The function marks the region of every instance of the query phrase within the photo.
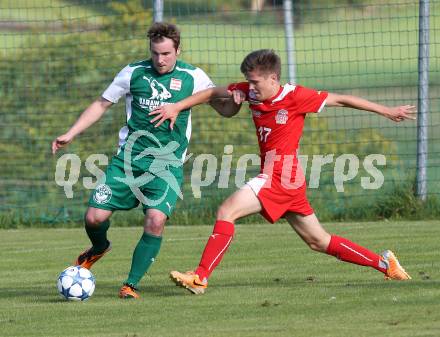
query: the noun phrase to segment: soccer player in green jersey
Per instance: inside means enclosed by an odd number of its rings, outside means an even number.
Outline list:
[[[215,86],[202,69],[185,63],[177,59],[180,52],[180,32],[175,25],[164,23],[154,23],[147,32],[150,43],[151,58],[128,65],[122,69],[102,95],[85,110],[68,132],[56,138],[51,145],[53,153],[72,142],[74,138],[100,119],[107,109],[124,97],[127,116],[126,125],[119,131],[119,149],[106,170],[105,181],[98,185],[90,197],[85,217],[85,229],[93,246],[79,255],[75,263],[86,268],[91,268],[93,264],[111,249],[111,245],[107,238],[107,233],[110,223],[109,219],[114,211],[132,209],[142,203],[145,216],[143,233],[134,251],[130,272],[119,293],[120,298],[139,298],[136,289],[139,282],[157,256],[160,249],[165,222],[174,209],[177,199],[181,194],[180,188],[183,177],[182,167],[191,133],[191,109],[181,112],[175,121],[164,123],[160,128],[155,128],[151,121],[150,111],[159,106],[177,102],[197,92]],[[233,106],[224,101],[218,101],[211,104],[219,112]]]

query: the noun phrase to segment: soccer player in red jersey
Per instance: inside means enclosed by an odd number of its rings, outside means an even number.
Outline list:
[[[273,223],[284,217],[292,227],[311,249],[334,256],[343,261],[373,268],[383,273],[386,279],[406,280],[411,278],[400,265],[392,251],[388,250],[379,255],[345,238],[330,234],[322,227],[307,199],[305,178],[296,155],[303,128],[306,113],[319,113],[325,106],[334,107],[348,107],[373,112],[397,122],[415,118],[415,107],[409,105],[393,107],[384,106],[358,97],[319,91],[292,84],[280,85],[281,61],[277,54],[271,50],[264,49],[252,52],[242,61],[241,70],[248,82],[230,84],[227,88],[212,88],[202,91],[175,104],[163,106],[150,113],[158,115],[150,121],[159,124],[168,119],[174,120],[180,111],[201,103],[209,102],[216,98],[224,101],[223,116],[230,117],[236,114],[244,101],[248,101],[255,126],[260,150],[261,162],[260,174],[226,199],[218,209],[217,218],[213,231],[206,245],[199,264],[195,271],[183,273],[172,271],[170,276],[175,283],[196,294],[204,293],[209,276],[219,263],[231,243],[234,233],[234,222],[241,217],[260,212],[269,222]]]

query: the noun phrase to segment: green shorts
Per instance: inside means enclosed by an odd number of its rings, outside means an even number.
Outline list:
[[[123,160],[115,155],[108,166],[102,182],[98,184],[89,199],[88,206],[111,211],[120,210],[130,210],[142,203],[144,213],[149,209],[157,209],[161,211],[169,217],[174,209],[180,192],[183,178],[182,169],[167,170],[165,174],[156,175],[148,174],[145,180],[141,184],[138,182],[128,181],[124,168]],[[132,175],[137,178],[146,172],[133,167],[133,171]]]

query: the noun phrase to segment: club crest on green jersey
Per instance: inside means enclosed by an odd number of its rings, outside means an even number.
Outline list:
[[[102,184],[97,186],[93,195],[93,198],[96,203],[100,204],[104,204],[109,202],[112,196],[112,192],[109,186],[105,184]]]

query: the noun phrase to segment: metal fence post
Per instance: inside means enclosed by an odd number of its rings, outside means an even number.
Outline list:
[[[294,46],[294,25],[293,18],[292,11],[293,13],[292,4],[292,0],[283,0],[284,21],[285,35],[286,44],[287,58],[288,72],[289,82],[294,83],[296,82],[295,59]]]
[[[162,22],[163,20],[163,9],[164,1],[162,0],[153,0],[153,18],[154,22]]]
[[[419,37],[418,60],[418,107],[417,130],[417,163],[416,196],[423,201],[425,201],[427,196],[427,171],[428,149],[428,119],[429,97],[429,0],[419,0]]]

